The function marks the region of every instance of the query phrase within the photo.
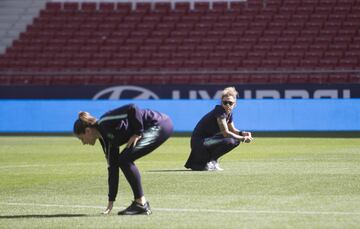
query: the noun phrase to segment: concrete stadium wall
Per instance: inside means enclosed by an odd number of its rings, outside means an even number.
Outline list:
[[[147,108],[154,109],[167,114],[172,118],[176,132],[191,132],[200,118],[214,107],[220,101],[216,100],[0,100],[0,133],[71,133],[73,125],[79,111],[87,111],[99,118],[105,112],[111,109],[130,103],[134,103],[141,108]],[[246,100],[238,100],[238,104],[234,112],[234,122],[236,127],[242,130],[255,131],[354,131],[360,131],[360,99],[294,99],[264,100],[248,99]]]

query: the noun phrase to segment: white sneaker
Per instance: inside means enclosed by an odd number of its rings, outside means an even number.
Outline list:
[[[216,161],[215,160],[210,162],[213,164],[214,170],[219,171],[223,171],[224,169],[220,167],[220,164]]]
[[[215,171],[216,170],[214,165],[212,161],[211,161],[207,163],[204,169],[206,171]]]

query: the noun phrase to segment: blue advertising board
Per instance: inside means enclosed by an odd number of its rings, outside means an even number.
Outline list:
[[[44,132],[61,133],[70,133],[79,111],[88,111],[96,117],[100,117],[104,113],[109,110],[130,103],[134,103],[141,108],[147,108],[154,109],[167,114],[172,118],[175,132],[191,132],[201,117],[212,109],[215,105],[219,103],[219,100],[0,100],[0,133],[40,133]],[[239,99],[237,106],[234,111],[234,122],[236,127],[242,130],[255,131],[360,131],[360,99],[279,99],[275,100],[253,99]]]

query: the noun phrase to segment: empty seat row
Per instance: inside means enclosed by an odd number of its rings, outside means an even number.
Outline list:
[[[60,75],[14,75],[8,76],[0,75],[0,85],[83,85],[106,85],[129,84],[140,84],[144,85],[149,84],[166,84],[170,83],[175,84],[210,84],[239,83],[261,84],[268,83],[293,83],[312,84],[331,83],[335,84],[348,83],[360,83],[360,74],[348,73],[335,73],[329,74],[325,73],[309,74],[304,73],[282,74],[260,74],[253,73],[251,74],[185,74],[161,75],[157,74],[129,75]]]
[[[129,12],[133,10],[137,12],[142,12],[144,13],[152,11],[157,12],[168,12],[172,11],[179,12],[187,12],[191,10],[202,12],[205,12],[209,10],[221,12],[231,10],[240,10],[244,9],[249,10],[254,10],[258,8],[261,8],[265,5],[260,1],[251,1],[256,4],[249,5],[241,1],[237,2],[233,1],[219,1],[213,2],[194,2],[193,5],[189,2],[173,2],[175,3],[167,2],[116,2],[102,2],[98,3],[94,2],[47,2],[45,10],[49,12],[68,11],[76,11],[93,12],[98,10],[107,12],[116,11],[125,12]]]

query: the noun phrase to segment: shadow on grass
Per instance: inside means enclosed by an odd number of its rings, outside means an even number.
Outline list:
[[[166,169],[164,170],[147,170],[147,172],[166,172],[164,173],[169,172],[189,172],[192,170],[184,169]]]
[[[9,219],[26,218],[61,218],[78,217],[90,217],[94,215],[78,214],[38,214],[40,215],[33,214],[29,214],[27,215],[0,215],[0,219]]]

